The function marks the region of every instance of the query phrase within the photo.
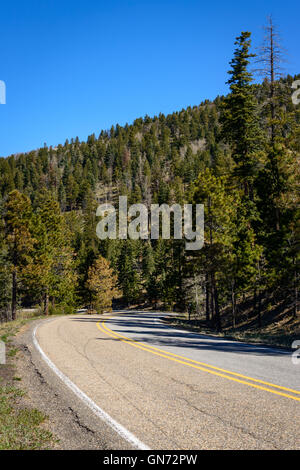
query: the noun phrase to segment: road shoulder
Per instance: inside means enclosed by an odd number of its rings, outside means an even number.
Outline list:
[[[127,443],[121,442],[117,435],[95,416],[93,412],[61,382],[43,361],[33,344],[32,333],[36,326],[47,320],[30,322],[15,338],[14,342],[20,351],[16,366],[18,375],[21,379],[22,387],[27,390],[25,400],[28,406],[37,408],[48,416],[47,427],[55,436],[58,442],[51,448],[65,450],[83,450],[87,449],[102,450],[109,449],[130,448]]]

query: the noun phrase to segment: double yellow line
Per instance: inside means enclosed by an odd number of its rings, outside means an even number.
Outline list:
[[[168,352],[132,339],[115,332],[106,326],[105,322],[112,317],[108,317],[105,321],[99,322],[97,324],[98,329],[107,335],[115,339],[117,339],[132,346],[164,358],[214,375],[258,389],[298,401],[300,401],[300,396],[295,396],[284,392],[289,392],[296,395],[300,395],[300,391],[277,385],[257,379],[230,371],[201,362],[193,360],[183,356]]]

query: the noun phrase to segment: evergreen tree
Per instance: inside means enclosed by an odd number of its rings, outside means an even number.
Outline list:
[[[227,142],[231,144],[232,152],[232,157],[236,165],[235,170],[235,174],[244,187],[245,194],[252,197],[253,184],[259,165],[258,151],[260,150],[260,141],[261,137],[258,122],[256,101],[252,84],[252,75],[248,69],[250,59],[255,56],[249,51],[251,44],[251,33],[247,32],[242,32],[240,36],[236,38],[235,43],[237,47],[234,53],[234,57],[230,63],[232,68],[229,72],[230,78],[227,83],[229,84],[231,93],[225,98],[223,108],[223,113],[221,121],[222,125],[222,136]]]
[[[86,288],[88,289],[90,296],[90,309],[95,309],[98,313],[102,313],[106,310],[111,312],[113,299],[120,294],[116,286],[117,282],[117,277],[114,273],[110,265],[109,261],[101,256],[99,256],[88,270],[88,277],[86,283]]]
[[[11,303],[11,317],[14,321],[16,317],[18,286],[18,277],[24,268],[30,261],[30,257],[34,244],[34,240],[30,232],[30,225],[32,214],[31,204],[29,198],[21,193],[17,190],[10,192],[6,201],[4,209],[4,218],[5,224],[4,228],[5,234],[5,240],[4,242],[7,247],[7,252],[6,261],[10,267],[12,279],[11,286],[12,286]]]

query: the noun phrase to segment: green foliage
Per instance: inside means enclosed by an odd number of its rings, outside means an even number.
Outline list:
[[[230,63],[232,69],[228,72],[231,76],[227,83],[229,84],[231,93],[225,98],[222,111],[223,113],[221,121],[222,125],[222,135],[225,141],[231,144],[232,156],[236,164],[235,172],[240,183],[242,183],[248,192],[252,192],[252,187],[259,163],[259,158],[260,142],[262,138],[258,121],[257,102],[251,83],[253,79],[248,67],[250,63],[250,59],[254,57],[249,51],[251,45],[250,32],[242,32],[240,36],[236,39],[237,48],[234,53],[234,57]]]
[[[234,56],[230,63],[229,94],[171,114],[136,119],[132,125],[114,126],[108,131],[101,131],[100,136],[90,135],[85,143],[76,138],[54,148],[48,147],[0,160],[0,187],[2,222],[0,233],[0,311],[7,312],[7,305],[14,299],[14,309],[18,298],[22,302],[44,302],[44,313],[65,313],[78,305],[88,305],[96,294],[89,284],[89,274],[100,256],[108,260],[117,276],[117,284],[122,291],[124,304],[147,303],[165,308],[185,310],[190,304],[198,314],[205,313],[207,321],[220,330],[222,326],[222,312],[231,307],[234,325],[237,320],[238,303],[241,298],[251,298],[252,312],[259,320],[264,299],[266,304],[278,297],[297,313],[299,246],[299,198],[300,110],[291,101],[291,83],[300,76],[281,78],[275,85],[266,80],[260,85],[254,84],[250,69],[252,59],[250,33],[243,32],[236,40]],[[116,203],[118,195],[127,195],[129,203],[144,202],[149,208],[152,203],[203,203],[205,207],[205,242],[203,250],[194,253],[185,251],[183,240],[99,240],[96,235],[96,208],[98,203]],[[272,87],[276,90],[276,107],[268,106]]]
[[[86,283],[86,287],[90,295],[90,310],[96,310],[97,312],[102,314],[105,310],[111,311],[112,307],[112,300],[120,294],[117,288],[117,278],[112,269],[108,260],[107,260],[101,256],[99,256],[88,270],[88,278]]]

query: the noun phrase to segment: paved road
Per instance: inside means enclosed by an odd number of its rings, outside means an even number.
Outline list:
[[[88,397],[141,443],[154,449],[300,449],[300,365],[293,365],[289,351],[230,341],[171,328],[161,322],[159,313],[131,312],[122,311],[105,317],[81,315],[57,318],[39,325],[36,335],[38,343],[50,361]],[[120,443],[120,448],[129,448],[124,434],[124,446]]]

